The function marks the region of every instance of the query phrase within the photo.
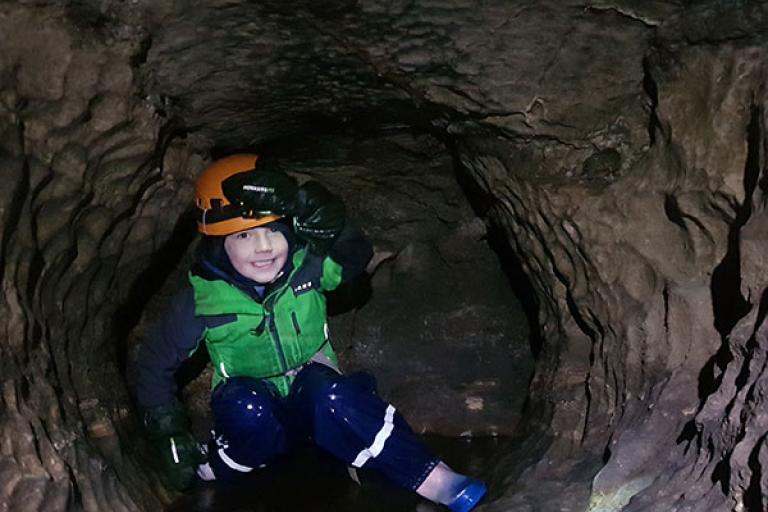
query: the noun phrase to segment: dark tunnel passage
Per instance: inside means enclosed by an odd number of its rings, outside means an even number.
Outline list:
[[[492,457],[513,433],[521,417],[533,366],[528,321],[534,302],[525,309],[508,279],[520,278],[519,269],[504,269],[504,259],[492,251],[493,235],[473,211],[455,177],[452,160],[443,144],[427,134],[420,134],[403,125],[374,126],[334,132],[321,125],[297,138],[275,142],[265,157],[295,175],[324,181],[349,204],[350,218],[369,233],[381,261],[369,274],[328,294],[332,341],[346,371],[366,370],[378,377],[380,393],[394,404],[445,460],[458,470],[488,475]],[[216,486],[200,484],[171,507],[180,510],[296,510],[307,508],[334,510],[411,510],[420,500],[406,492],[396,492],[368,474],[362,489],[346,476],[345,468],[304,447],[279,465],[252,478],[238,491],[219,492]],[[133,318],[134,326],[121,325],[129,352],[135,354],[147,329],[162,313],[166,301],[184,284],[196,241],[189,229],[177,226],[138,283],[148,279],[154,286],[137,286],[130,317],[118,310],[118,322]],[[205,439],[211,427],[209,409],[211,371],[206,350],[199,350],[176,374],[198,438]],[[307,489],[306,494],[291,495],[291,485]],[[254,485],[264,486],[256,496],[250,492]],[[185,213],[178,223],[191,220]]]
[[[440,510],[367,474],[361,487],[348,478],[346,468],[312,449],[300,450],[238,490],[202,483],[183,495],[169,489],[159,476],[132,391],[132,365],[149,329],[174,293],[185,285],[198,241],[193,202],[195,177],[213,160],[235,152],[253,151],[299,180],[319,180],[344,200],[350,218],[372,241],[376,254],[368,275],[329,295],[330,333],[343,370],[373,372],[381,392],[449,464],[485,479],[490,492],[477,510],[612,512],[766,510],[765,455],[766,267],[766,35],[768,14],[762,3],[686,2],[605,2],[509,1],[317,2],[41,0],[0,3],[0,219],[0,510]],[[198,439],[208,436],[211,366],[200,350],[176,375]]]

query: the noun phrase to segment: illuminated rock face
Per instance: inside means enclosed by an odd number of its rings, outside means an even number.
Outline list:
[[[211,156],[246,148],[283,158],[290,170],[332,183],[382,250],[393,253],[374,273],[372,298],[361,308],[340,307],[333,326],[347,367],[374,367],[385,389],[412,415],[419,429],[517,432],[525,439],[487,469],[493,492],[486,510],[766,510],[764,406],[766,251],[766,8],[761,4],[599,1],[577,6],[554,2],[338,2],[201,2],[183,8],[170,2],[12,2],[0,6],[0,227],[2,339],[0,343],[0,497],[10,510],[158,510],[168,497],[146,466],[124,372],[137,340],[169,289],[179,286],[195,235],[189,209],[194,176]],[[437,413],[419,415],[427,400],[411,390],[419,383],[440,401]],[[536,362],[530,389],[523,389],[531,366],[525,348],[530,339]],[[397,307],[439,327],[422,330]],[[431,284],[438,298],[432,310],[421,295]],[[500,258],[494,259],[482,239],[490,238]],[[482,274],[468,276],[473,262],[482,262]],[[406,350],[409,332],[416,331],[413,353]],[[416,357],[399,371],[405,353]],[[518,330],[526,316],[534,325]],[[445,406],[460,401],[460,413]]]

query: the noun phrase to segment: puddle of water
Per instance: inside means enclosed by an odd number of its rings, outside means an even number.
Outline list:
[[[166,512],[294,512],[298,511],[329,512],[365,511],[370,512],[441,512],[445,510],[422,499],[414,493],[397,488],[375,475],[360,473],[361,486],[348,477],[346,466],[311,447],[302,447],[276,465],[256,475],[235,488],[212,483],[200,483],[167,508]],[[425,436],[425,442],[457,471],[482,478],[489,470],[489,462],[505,441],[500,438],[449,438],[434,436]]]

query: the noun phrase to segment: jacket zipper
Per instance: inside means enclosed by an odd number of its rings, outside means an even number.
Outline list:
[[[297,335],[297,336],[301,334],[301,329],[297,319],[296,314],[295,312],[291,312],[291,317],[295,331]]]
[[[290,288],[289,284],[293,278],[294,274],[298,271],[294,265],[294,268],[287,278],[285,285],[274,291],[265,298],[263,303],[267,321],[267,327],[275,345],[281,367],[282,374],[289,370],[283,347],[278,334],[272,308],[279,297],[286,289]]]
[[[283,347],[278,334],[272,309],[279,293],[268,296],[264,303],[264,308],[266,313],[267,325],[272,338],[275,345],[281,367],[281,372],[287,372],[288,367]]]

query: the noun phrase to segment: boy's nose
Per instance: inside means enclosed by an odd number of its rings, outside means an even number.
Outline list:
[[[267,252],[271,250],[271,243],[269,238],[267,234],[258,230],[254,239],[254,248],[256,252]]]

